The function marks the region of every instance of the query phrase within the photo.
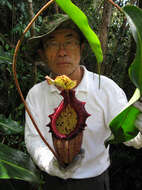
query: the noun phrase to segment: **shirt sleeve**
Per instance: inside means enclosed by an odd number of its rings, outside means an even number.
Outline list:
[[[139,134],[134,138],[126,142],[123,143],[127,146],[131,146],[137,149],[138,149],[142,148],[142,134],[141,133],[137,133]]]
[[[101,98],[105,100],[105,104],[103,105],[105,105],[104,109],[105,117],[106,126],[110,127],[109,126],[109,125],[113,118],[114,119],[127,105],[128,101],[126,96],[124,92],[116,83],[109,79],[108,78],[105,82],[104,89],[104,98]]]
[[[49,166],[50,161],[52,160],[54,156],[52,152],[51,152],[47,146],[43,141],[36,130],[30,118],[26,111],[26,116],[25,133],[25,141],[26,147],[33,160],[38,167],[42,170],[46,172],[48,172]],[[40,119],[38,115],[36,110],[36,106],[34,101],[34,97],[32,100],[32,95],[29,93],[26,99],[27,104],[30,111],[31,112],[34,119],[42,134],[42,135],[47,133],[44,133],[44,129],[41,124]]]

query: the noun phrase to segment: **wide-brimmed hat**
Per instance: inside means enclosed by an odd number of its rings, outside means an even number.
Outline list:
[[[51,33],[56,29],[59,27],[65,28],[69,28],[74,30],[79,33],[79,35],[82,42],[83,40],[84,42],[85,38],[82,33],[77,26],[70,18],[68,15],[62,14],[54,14],[56,15],[48,16],[44,17],[41,27],[38,33],[33,37],[29,38],[27,45],[28,45],[28,49],[34,53],[36,53],[35,51],[39,48],[42,37],[43,38],[47,36]]]

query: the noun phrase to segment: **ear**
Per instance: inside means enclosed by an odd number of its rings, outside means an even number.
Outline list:
[[[45,55],[43,50],[39,49],[37,51],[40,57],[43,62],[45,61]]]

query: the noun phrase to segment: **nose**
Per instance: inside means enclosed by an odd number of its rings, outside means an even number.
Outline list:
[[[60,44],[59,46],[58,53],[59,56],[65,56],[66,54],[66,50],[64,46],[64,44]]]

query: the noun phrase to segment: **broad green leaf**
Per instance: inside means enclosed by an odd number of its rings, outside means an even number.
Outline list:
[[[88,41],[96,57],[98,64],[100,64],[102,62],[103,58],[103,56],[100,42],[97,36],[90,27],[88,23],[87,17],[86,16],[76,5],[71,2],[71,0],[56,0],[56,2],[59,6],[65,13],[69,15],[69,16],[73,21],[80,29]]]
[[[140,112],[140,110],[139,110],[133,106],[133,103],[137,101],[142,95],[142,10],[134,6],[124,6],[123,10],[125,14],[135,41],[137,46],[135,59],[134,60],[129,69],[129,75],[131,80],[137,88],[133,96],[129,102],[128,107],[125,109],[112,120],[109,125],[112,132],[112,136],[110,136],[105,142],[106,147],[109,143],[119,143],[127,141],[135,137],[138,133],[138,131],[135,125],[135,121],[137,116]]]
[[[106,147],[109,143],[120,143],[125,142],[135,137],[138,133],[139,132],[136,127],[134,123],[137,116],[140,112],[138,109],[133,106],[134,102],[136,102],[140,97],[140,93],[139,89],[136,89],[126,108],[119,114],[110,122],[109,126],[111,130],[112,134],[108,139],[106,139],[105,143]]]
[[[12,120],[9,116],[9,118],[6,118],[2,115],[0,115],[0,131],[1,131],[3,135],[10,135],[22,133],[24,132],[24,128],[16,121]]]
[[[28,155],[18,150],[16,150],[7,146],[7,145],[0,144],[0,179],[17,179],[26,181],[36,183],[41,183],[41,181],[39,178],[37,174],[38,174],[35,166],[32,161]]]
[[[142,96],[142,10],[140,8],[133,6],[127,6],[123,9],[127,19],[127,20],[130,26],[131,31],[135,40],[137,46],[135,59],[134,60],[129,69],[129,75],[131,80],[134,84],[136,87],[140,89],[140,93]]]

